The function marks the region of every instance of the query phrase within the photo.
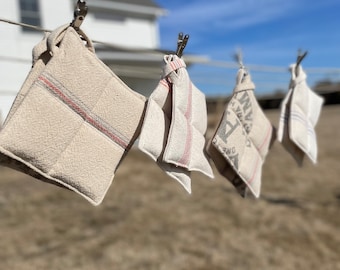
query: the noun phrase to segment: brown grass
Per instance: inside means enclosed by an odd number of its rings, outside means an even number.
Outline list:
[[[261,199],[242,199],[225,179],[216,174],[216,179],[212,181],[197,173],[192,175],[193,195],[188,195],[179,185],[164,174],[148,157],[136,150],[132,150],[117,172],[114,182],[100,207],[94,207],[79,196],[66,190],[41,182],[9,169],[0,167],[0,269],[30,270],[43,269],[100,269],[155,269],[159,270],[174,269],[317,269],[329,270],[340,269],[340,142],[340,106],[324,107],[317,129],[319,144],[319,162],[316,167],[307,160],[302,168],[298,167],[290,156],[277,141],[268,156],[263,171],[263,182]],[[276,126],[278,121],[278,110],[265,112]]]

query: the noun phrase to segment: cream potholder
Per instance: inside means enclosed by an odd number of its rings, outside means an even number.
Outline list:
[[[32,51],[32,66],[21,88],[16,96],[14,101],[8,114],[5,120],[4,125],[5,126],[21,103],[24,98],[32,85],[44,69],[47,62],[51,59],[51,55],[47,48],[47,38],[49,34],[46,32],[42,40],[36,45],[34,47]],[[0,152],[0,164],[5,165],[12,168],[22,172],[30,175],[34,177],[43,179],[43,177],[35,171],[29,167],[15,159],[9,157]]]
[[[186,70],[184,61],[175,55],[168,55],[164,57],[165,65],[163,69],[163,78],[149,98],[138,146],[144,152],[151,156],[166,173],[176,180],[191,194],[191,186],[190,171],[200,171],[213,179],[213,173],[205,153],[204,147],[205,143],[205,134],[207,126],[207,120],[206,103],[204,95],[193,85]]]
[[[252,81],[249,73],[242,67],[238,72],[233,95],[226,107],[225,111],[213,138],[209,143],[207,148],[210,155],[220,173],[228,179],[237,189],[241,196],[245,196],[248,187],[255,197],[259,197],[261,184],[262,166],[264,162],[273,138],[273,128],[271,124],[264,114],[258,103],[254,94],[255,85]]]
[[[309,157],[313,163],[317,163],[317,139],[315,131],[315,127],[318,121],[321,111],[324,99],[310,89],[306,81],[307,76],[300,64],[296,69],[296,64],[290,65],[291,76],[291,80],[288,93],[281,105],[281,112],[278,131],[278,139],[301,167],[305,154]]]
[[[6,118],[6,123],[10,119],[12,115],[16,110],[23,99],[34,82],[38,77],[45,67],[46,63],[51,59],[51,55],[47,48],[47,38],[50,33],[45,33],[43,39],[33,48],[32,53],[32,67],[27,76],[13,103],[9,112]]]
[[[191,194],[191,180],[189,171],[183,168],[164,162],[163,161],[163,153],[167,140],[170,127],[171,115],[172,108],[171,86],[166,79],[162,79],[156,88],[149,97],[141,131],[138,143],[138,148],[143,152],[150,156],[168,175],[176,180]]]
[[[47,49],[52,56],[38,76],[31,85],[10,116],[0,134],[0,152],[34,171],[39,179],[65,187],[79,194],[95,205],[100,204],[104,197],[113,179],[116,170],[138,135],[145,105],[145,98],[130,89],[107,67],[96,56],[91,42],[82,31],[78,31],[86,41],[86,46],[77,32],[67,24],[55,30],[46,39]]]
[[[204,95],[192,82],[184,65],[178,67],[177,63],[182,60],[175,55],[169,56],[168,61],[172,59],[171,64],[165,67],[165,73],[172,87],[172,108],[171,123],[168,138],[163,157],[164,161],[189,170],[190,171],[198,171],[213,179],[213,173],[205,152],[205,135],[207,128],[207,117],[206,100]]]

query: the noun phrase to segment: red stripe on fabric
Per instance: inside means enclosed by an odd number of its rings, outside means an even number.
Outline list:
[[[268,142],[269,136],[270,134],[272,129],[270,128],[272,127],[269,127],[265,138],[264,140],[258,149],[261,150],[262,150],[262,149],[266,144],[267,140]]]
[[[169,91],[169,85],[165,79],[161,79],[163,80],[160,80],[160,84],[167,88]]]
[[[192,84],[190,80],[189,85],[188,102],[186,111],[185,116],[187,120],[187,135],[185,145],[185,149],[183,155],[179,161],[179,163],[183,164],[188,165],[189,160],[191,152],[192,140],[192,129],[191,125],[192,111]]]
[[[184,67],[183,62],[180,60],[178,60],[176,61],[178,68],[180,68]]]
[[[192,128],[190,124],[190,123],[187,122],[187,135],[185,144],[185,148],[182,156],[180,160],[178,161],[179,163],[187,166],[189,162],[190,155],[191,149]]]
[[[188,101],[187,110],[185,114],[185,117],[189,120],[191,120],[192,116],[192,84],[190,81],[189,86]]]
[[[170,65],[173,71],[176,70],[176,67],[173,60],[171,63],[170,61]]]
[[[178,60],[174,60],[176,61],[171,61],[170,64],[171,67],[173,71],[174,71],[184,66],[182,63],[182,61]]]
[[[256,161],[256,162],[253,173],[252,177],[250,179],[249,178],[247,182],[249,183],[247,184],[251,184],[253,181],[255,177],[257,169],[258,163],[260,158],[258,157]]]
[[[175,62],[176,68],[177,69],[179,69],[181,67],[180,63],[181,62],[176,60]]]
[[[98,123],[92,118],[74,102],[64,94],[54,85],[48,80],[44,77],[40,76],[39,79],[40,80],[44,83],[55,93],[66,103],[72,108],[88,122],[98,129],[100,131],[101,131],[122,147],[126,149],[127,145],[124,141],[119,138],[114,134]]]

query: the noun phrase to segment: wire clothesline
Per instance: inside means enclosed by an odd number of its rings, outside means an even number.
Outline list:
[[[246,64],[247,68],[253,71],[265,72],[276,73],[286,73],[288,69],[288,67],[284,66],[276,66],[264,65],[250,64]],[[225,68],[237,68],[238,66],[237,64],[233,62],[215,60],[211,60],[206,62],[201,63],[201,64],[218,67]],[[340,68],[318,67],[310,67],[308,68],[303,68],[309,73],[333,73],[340,74]]]
[[[167,54],[174,53],[174,51],[168,50],[156,49],[138,48],[134,48],[116,45],[111,43],[96,40],[92,40],[92,42],[98,44],[111,48],[118,50],[129,52],[150,53],[154,53]],[[247,68],[253,71],[259,71],[275,73],[280,73],[287,72],[287,67],[277,66],[270,66],[251,64],[247,64]],[[233,62],[214,60],[208,58],[203,61],[200,61],[200,64],[210,66],[225,68],[234,69],[238,67],[237,63]],[[0,18],[0,22],[2,22],[14,25],[32,29],[43,32],[52,32],[52,30],[47,29],[37,26],[29,24],[17,22],[11,20]],[[310,73],[329,73],[340,74],[340,68],[316,67],[312,67],[304,69]],[[0,60],[10,59],[10,57],[0,56]],[[25,62],[26,59],[16,59],[14,60],[18,61]]]
[[[158,49],[137,48],[130,48],[109,43],[101,41],[96,40],[92,40],[93,43],[95,43],[116,49],[124,51],[134,52],[153,53],[157,52],[162,54],[167,53],[174,53],[174,52],[169,50],[169,51]],[[42,32],[52,32],[52,30],[29,24],[17,22],[11,20],[0,18],[0,22],[2,22],[18,26],[20,26]]]

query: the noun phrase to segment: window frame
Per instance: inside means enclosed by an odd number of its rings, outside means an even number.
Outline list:
[[[41,27],[41,14],[40,1],[38,0],[18,0],[19,8],[20,22],[23,23]],[[21,30],[25,32],[33,32],[37,30],[25,27],[21,27]]]

